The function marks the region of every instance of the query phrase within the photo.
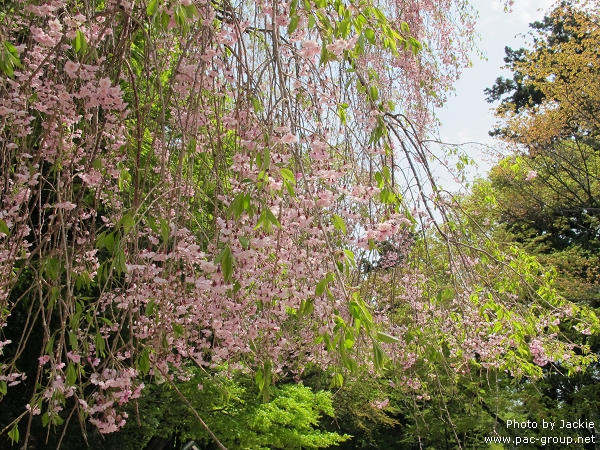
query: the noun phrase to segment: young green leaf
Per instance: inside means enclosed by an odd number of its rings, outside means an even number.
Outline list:
[[[296,186],[296,180],[294,175],[292,171],[286,168],[281,168],[280,171],[282,178],[287,181],[294,186]]]
[[[150,368],[150,366],[149,353],[147,349],[144,349],[141,354],[138,362],[138,366],[143,375],[145,375],[149,372]]]
[[[96,333],[94,341],[95,341],[96,352],[98,356],[104,356],[105,352],[106,345],[104,339],[100,333]]]
[[[12,443],[15,443],[19,441],[19,434],[18,423],[13,426],[13,427],[8,433],[9,438],[11,439]]]
[[[250,242],[248,238],[240,235],[239,237],[238,235],[238,239],[240,243],[244,249],[248,249],[250,245]]]
[[[8,236],[10,236],[10,231],[8,227],[8,226],[4,220],[0,219],[0,232],[5,234]]]
[[[299,21],[299,16],[297,15],[293,15],[290,20],[287,30],[288,35],[291,35],[297,28]]]
[[[344,234],[348,233],[347,232],[347,231],[344,219],[340,216],[336,214],[335,213],[332,217],[332,222],[334,226],[334,228],[340,230]]]
[[[184,329],[182,325],[176,322],[172,322],[171,327],[172,325],[172,329],[175,333],[175,334],[180,336],[184,334]]]
[[[389,334],[382,332],[377,332],[377,339],[381,342],[393,344],[391,343],[400,343],[399,339]]]
[[[325,278],[319,282],[316,286],[315,290],[315,294],[317,297],[321,296],[324,292],[327,286],[327,279]]]
[[[151,0],[148,4],[147,8],[147,12],[148,16],[154,16],[158,9],[158,0]]]
[[[282,226],[278,220],[269,208],[266,208],[265,211],[266,218],[271,224],[276,226],[281,229],[282,229]]]
[[[75,366],[73,363],[69,363],[68,367],[67,365],[66,378],[67,384],[71,386],[74,385],[77,380],[77,374]]]
[[[233,255],[230,247],[227,246],[221,260],[221,268],[222,272],[225,282],[229,282],[231,278],[233,271]]]

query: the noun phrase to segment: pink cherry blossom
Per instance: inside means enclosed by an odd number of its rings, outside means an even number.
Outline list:
[[[527,173],[527,175],[525,179],[526,181],[530,181],[537,177],[538,175],[537,171],[531,170]]]
[[[66,73],[69,77],[74,78],[77,76],[76,73],[79,69],[80,65],[70,60],[68,60],[65,64],[64,69]]]
[[[288,133],[281,138],[281,142],[286,144],[290,144],[298,142],[298,138],[294,135],[290,133]]]
[[[314,41],[309,40],[302,42],[302,48],[299,52],[300,55],[306,58],[311,58],[317,55],[321,52],[321,45]]]
[[[78,206],[77,205],[71,202],[65,201],[67,202],[63,202],[55,204],[55,208],[59,209],[63,209],[67,211],[69,211],[74,209]]]

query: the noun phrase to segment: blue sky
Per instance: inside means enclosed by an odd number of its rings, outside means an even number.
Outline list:
[[[498,76],[510,76],[510,72],[499,68],[503,65],[504,47],[521,48],[529,39],[525,36],[529,30],[528,24],[543,17],[545,12],[556,2],[552,0],[515,0],[512,13],[504,13],[504,0],[470,0],[471,4],[480,12],[476,28],[481,37],[478,46],[487,58],[487,61],[479,59],[474,53],[472,57],[473,67],[464,69],[461,78],[455,85],[456,91],[449,99],[445,107],[436,112],[442,123],[439,134],[443,142],[460,144],[467,142],[477,142],[498,147],[498,143],[487,134],[496,121],[490,109],[493,106],[487,103],[483,91],[486,87],[491,87]],[[483,175],[491,166],[490,158],[484,154],[481,147],[466,144],[465,149],[479,164],[478,174]],[[450,188],[449,182],[446,187]]]

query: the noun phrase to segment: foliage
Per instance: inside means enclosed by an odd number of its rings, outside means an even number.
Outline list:
[[[220,375],[210,378],[196,374],[188,381],[176,383],[180,392],[190,399],[195,409],[200,412],[211,430],[218,435],[225,446],[232,449],[299,449],[324,448],[348,440],[350,436],[320,430],[318,426],[322,415],[333,416],[332,397],[328,391],[312,392],[310,388],[295,384],[284,384],[272,390],[273,400],[264,404],[256,394],[256,389],[248,379],[240,378],[236,381]],[[119,434],[107,438],[100,448],[139,449],[155,435],[164,436],[176,433],[183,442],[192,439],[199,443],[209,443],[211,438],[190,412],[177,393],[166,385],[154,385],[148,395],[138,401],[141,428],[133,421],[128,423]],[[130,447],[125,444],[132,435]]]
[[[487,92],[491,100],[502,100],[496,111],[502,122],[499,133],[512,151],[492,169],[487,179],[477,181],[469,197],[461,200],[461,205],[474,224],[485,223],[489,238],[502,246],[517,248],[539,262],[544,271],[556,274],[555,287],[560,294],[580,306],[597,308],[599,295],[597,270],[600,233],[598,199],[598,130],[593,117],[598,113],[596,93],[590,89],[598,75],[596,50],[598,34],[596,2],[563,2],[542,21],[531,25],[536,32],[532,50],[507,51],[507,61],[514,74],[512,81],[500,80]],[[568,360],[566,356],[542,365],[543,377],[536,381],[531,379],[513,380],[497,375],[498,418],[514,417],[539,422],[543,420],[555,422],[579,420],[598,421],[598,361],[593,361],[583,370],[565,370]],[[577,321],[563,319],[556,330],[562,341],[587,346],[591,354],[599,354],[598,336]],[[595,431],[585,428],[577,430],[560,430],[561,435],[591,437]],[[538,436],[547,431],[537,430]]]
[[[123,1],[96,2],[16,0],[2,3],[0,105],[0,325],[0,393],[4,410],[0,426],[27,448],[35,429],[60,430],[59,444],[74,422],[86,436],[88,422],[104,435],[117,431],[132,420],[126,409],[142,397],[146,384],[165,382],[173,387],[192,364],[210,373],[224,366],[233,374],[251,374],[265,404],[256,406],[246,425],[260,434],[276,414],[296,428],[275,435],[282,445],[310,445],[294,432],[303,428],[285,410],[293,407],[309,423],[330,410],[325,397],[312,401],[301,388],[275,388],[274,382],[315,364],[328,371],[333,389],[360,372],[375,376],[394,366],[407,374],[396,383],[407,391],[430,387],[420,376],[437,364],[454,373],[474,361],[482,367],[508,370],[517,375],[541,375],[540,366],[568,354],[571,371],[595,358],[582,346],[567,345],[554,335],[559,321],[577,320],[580,327],[596,329],[595,315],[565,302],[552,288],[553,274],[544,274],[537,261],[515,248],[507,252],[478,233],[475,224],[463,224],[450,198],[439,189],[427,163],[431,155],[423,141],[433,120],[429,104],[442,102],[472,43],[472,12],[465,0],[376,2],[327,0],[279,2]],[[221,449],[229,433],[212,424],[204,429]],[[203,400],[201,392],[183,396],[199,424],[206,424],[191,402]],[[341,438],[304,429],[317,446]],[[376,269],[365,275],[360,262],[377,259]],[[266,445],[258,437],[247,445]]]
[[[491,89],[486,90],[489,102],[501,100],[497,113],[505,122],[493,133],[506,136],[507,140],[524,144],[532,151],[564,139],[584,139],[590,135],[598,135],[599,130],[597,116],[599,102],[597,86],[598,80],[597,51],[600,35],[597,18],[598,5],[596,1],[572,2],[564,1],[539,22],[531,23],[534,37],[532,48],[515,50],[507,48],[505,62],[514,75],[512,80],[499,78]]]

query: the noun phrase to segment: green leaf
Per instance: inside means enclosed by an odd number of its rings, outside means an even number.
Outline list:
[[[440,300],[444,301],[448,301],[454,298],[454,290],[450,288],[443,288],[445,289],[441,290],[439,294]]]
[[[74,350],[77,348],[78,344],[78,339],[75,333],[71,331],[68,332],[70,347],[71,345],[72,350]]]
[[[296,186],[296,180],[294,175],[292,171],[286,168],[281,168],[280,171],[282,178],[287,181],[294,186]]]
[[[105,317],[100,317],[99,319],[111,327],[114,327],[114,323],[107,318]]]
[[[334,226],[334,228],[340,230],[343,234],[347,234],[347,230],[344,219],[340,216],[336,214],[335,213],[332,217],[332,222]]]
[[[96,242],[95,248],[99,249],[103,247],[104,247],[104,243],[106,235],[106,231],[105,231],[98,235]]]
[[[190,19],[193,19],[195,16],[199,15],[198,11],[195,5],[193,4],[189,4],[191,5],[184,5],[183,7],[185,11],[186,16]]]
[[[352,348],[355,342],[351,337],[346,337],[343,343],[345,348],[349,349]]]
[[[123,249],[120,249],[116,254],[114,260],[114,267],[117,273],[117,274],[126,273],[127,273],[126,258],[125,254]]]
[[[319,282],[316,286],[315,290],[315,294],[317,297],[321,296],[324,292],[327,286],[327,279],[325,278]]]
[[[106,347],[104,339],[100,333],[96,333],[95,338],[95,343],[96,351],[97,355],[102,356],[104,356]]]
[[[372,251],[376,250],[377,249],[377,245],[375,241],[373,239],[369,239],[368,242],[369,246],[369,250]]]
[[[228,247],[225,247],[217,256],[215,260],[215,264],[219,264],[222,260],[225,254],[228,250]]]
[[[245,193],[239,193],[231,203],[228,209],[227,214],[228,219],[232,214],[235,220],[239,219],[244,209],[244,201]]]
[[[394,343],[400,343],[399,339],[389,334],[382,332],[377,332],[377,339],[381,342],[393,344]]]
[[[0,395],[6,395],[7,393],[7,386],[8,388],[6,381],[2,380],[0,382]]]
[[[353,318],[360,320],[361,314],[360,308],[357,303],[358,302],[352,301],[351,301],[349,305],[349,312]]]
[[[123,227],[125,233],[127,234],[135,225],[135,221],[132,213],[127,213],[120,219],[118,223]]]
[[[379,98],[379,92],[376,86],[372,85],[370,89],[370,99],[374,101],[377,101]]]
[[[54,347],[55,335],[53,334],[49,339],[45,347],[45,353],[49,355],[51,355],[53,352]]]
[[[184,329],[182,325],[176,322],[172,322],[172,328],[176,335],[180,336],[184,334]]]
[[[292,34],[296,29],[298,25],[299,21],[299,16],[297,15],[293,15],[290,20],[287,30],[288,35]]]
[[[376,371],[380,371],[383,369],[384,365],[385,357],[385,353],[379,344],[374,341],[373,342],[373,353],[374,359],[373,359]]]
[[[2,70],[8,77],[13,78],[14,76],[14,69],[12,63],[11,65],[9,59],[8,61],[5,55],[3,55],[3,59],[1,60],[0,61],[0,67]]]
[[[167,31],[170,21],[170,17],[168,13],[164,11],[163,11],[161,15],[160,22],[161,20],[161,25],[164,31]]]
[[[8,435],[12,442],[14,443],[19,441],[19,436],[18,423],[13,426],[13,427],[8,433]]]
[[[84,55],[87,51],[88,46],[87,41],[84,34],[80,31],[78,30],[75,38],[74,39],[74,46],[75,52],[81,55]]]
[[[233,271],[233,256],[231,250],[228,245],[225,250],[226,250],[222,258],[221,263],[221,268],[222,272],[225,282],[229,282],[231,278]]]
[[[391,179],[391,174],[390,170],[388,166],[384,166],[382,170],[383,174],[385,180],[390,181]]]
[[[73,363],[69,363],[66,373],[66,380],[69,386],[70,385],[74,385],[77,379],[77,374],[75,366]]]
[[[253,213],[251,201],[251,198],[249,193],[248,193],[243,196],[241,204],[242,204],[242,209],[248,213],[252,219]]]
[[[351,250],[347,249],[345,249],[344,252],[349,260],[352,267],[356,267],[355,255],[354,254]]]
[[[306,300],[302,300],[301,305],[298,312],[301,315],[310,315],[314,310],[314,299],[304,299]]]
[[[150,364],[149,353],[147,349],[144,349],[141,354],[138,362],[138,366],[143,375],[145,375],[149,372],[150,368]]]
[[[262,166],[261,166],[264,171],[268,171],[271,161],[270,155],[270,151],[269,147],[265,147],[263,156],[262,161]]]
[[[43,427],[46,427],[49,423],[49,416],[47,412],[43,414],[41,420],[42,418],[42,423]]]
[[[0,220],[0,231],[8,236],[11,234],[9,229],[5,221],[1,219]]]
[[[348,36],[350,29],[350,20],[348,19],[344,19],[339,23],[338,30],[340,34],[344,39]]]
[[[145,310],[145,314],[147,317],[152,315],[154,311],[155,307],[155,302],[153,298],[147,303]]]
[[[253,106],[255,112],[258,113],[262,111],[263,109],[262,101],[261,103],[257,98],[253,97],[251,97],[251,99]]]
[[[181,5],[180,6],[176,6],[174,9],[174,18],[176,23],[180,28],[184,29],[186,24],[186,15],[185,11]]]
[[[294,188],[292,184],[286,180],[284,180],[284,184],[290,196],[290,197],[295,198],[295,192]]]
[[[45,267],[45,272],[49,279],[56,280],[59,278],[60,272],[61,266],[60,268],[60,263],[58,259],[53,257],[46,260]]]
[[[383,183],[384,185],[382,174],[380,172],[376,172],[374,175],[374,177],[378,184],[378,188],[383,188]]]
[[[161,231],[161,236],[164,243],[166,243],[168,240],[170,234],[170,230],[169,223],[164,219],[161,218],[159,219]]]
[[[373,319],[362,299],[358,293],[353,293],[349,308],[350,313],[355,319],[359,319],[363,324],[368,333],[373,328]]]
[[[354,359],[350,358],[349,359],[349,365],[348,369],[353,373],[357,373],[358,371],[358,365],[356,361]]]
[[[345,125],[347,122],[347,114],[345,108],[338,106],[337,111],[338,117],[339,117],[342,124]]]
[[[16,47],[11,43],[8,41],[4,41],[3,44],[8,52],[14,56],[18,56],[18,52]]]
[[[14,67],[24,68],[23,67],[20,61],[17,49],[8,41],[3,41],[3,47],[0,51],[1,58],[0,59],[0,66],[5,74],[11,78],[15,77],[14,76]]]
[[[359,56],[364,54],[365,50],[365,38],[364,34],[361,33],[357,42],[357,44],[354,50]]]
[[[375,40],[375,33],[373,29],[369,28],[367,28],[364,33],[364,35],[367,40],[371,45],[375,45],[376,41]]]
[[[381,190],[380,195],[380,200],[385,204],[394,204],[397,200],[396,196],[393,192],[386,188],[385,188]]]
[[[266,214],[264,210],[263,211],[260,215],[257,221],[257,223],[253,230],[255,230],[261,227],[261,226],[265,228],[267,231],[270,230],[270,226],[268,221],[266,218]]]
[[[259,372],[261,374],[260,379],[261,383],[259,385],[260,390],[262,394],[262,399],[264,403],[268,402],[270,397],[271,392],[270,387],[272,375],[272,364],[269,360],[269,362],[264,362],[262,371],[257,372],[257,379]]]
[[[256,384],[260,391],[262,390],[264,375],[263,377],[263,372],[262,370],[258,370],[255,375],[254,379]]]
[[[104,245],[108,251],[112,254],[114,249],[114,234],[112,233],[108,233],[104,238]]]
[[[151,17],[155,15],[158,9],[158,0],[151,0],[148,5],[147,8],[147,12],[148,16],[152,16]]]
[[[343,386],[344,380],[343,375],[339,373],[335,373],[332,378],[332,380],[330,384],[330,388],[340,388]]]
[[[277,226],[278,228],[282,229],[282,225],[280,224],[278,220],[269,208],[266,208],[264,211],[266,215],[266,219],[273,225]]]
[[[493,329],[493,333],[497,333],[501,331],[503,327],[503,323],[499,321],[497,321],[494,326]]]
[[[243,236],[239,235],[241,236],[238,236],[238,239],[240,243],[244,249],[248,249],[250,245],[250,241],[247,237]]]

